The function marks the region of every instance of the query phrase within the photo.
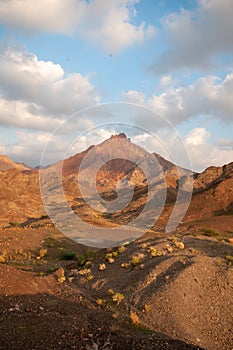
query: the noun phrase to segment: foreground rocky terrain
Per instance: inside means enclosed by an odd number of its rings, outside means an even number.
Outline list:
[[[180,349],[233,350],[232,326],[233,304],[233,219],[233,163],[220,167],[211,167],[199,174],[180,168],[156,154],[163,173],[164,182],[160,173],[150,179],[156,199],[166,188],[166,201],[161,215],[152,227],[141,237],[130,243],[125,240],[115,246],[103,249],[84,246],[66,237],[56,228],[44,209],[40,191],[40,170],[19,167],[5,158],[0,161],[0,201],[1,205],[0,254],[0,349]],[[120,212],[106,214],[94,209],[83,200],[77,181],[79,171],[85,172],[85,168],[80,170],[81,162],[87,151],[45,168],[49,175],[47,184],[51,196],[49,204],[57,201],[63,205],[56,178],[56,170],[62,167],[62,180],[65,197],[74,212],[92,227],[117,228],[137,217],[145,206],[148,194],[148,182],[143,172],[131,162],[117,159],[109,162],[100,169],[97,175],[97,188],[103,200],[110,201],[117,198],[116,183],[123,179],[134,183],[134,193],[131,202]],[[123,133],[92,148],[92,155],[87,167],[90,177],[96,166],[96,162],[107,149],[107,157],[115,152],[116,142],[120,151],[134,147]],[[176,203],[179,188],[184,196],[188,190],[190,181],[193,181],[193,195],[186,214],[178,226],[170,233],[165,232],[167,223]],[[137,149],[136,155],[140,161],[149,155],[143,149]],[[64,226],[66,220],[61,209],[58,214]],[[86,233],[78,232],[81,238]],[[121,193],[124,198],[124,187]]]
[[[22,229],[18,228],[2,229],[1,233],[0,296],[0,321],[0,349],[145,349],[149,347],[155,349],[232,349],[233,275],[232,265],[233,255],[233,246],[230,239],[219,235],[213,230],[201,230],[195,228],[187,230],[185,234],[168,235],[151,232],[137,241],[111,249],[92,249],[77,244],[64,237],[52,227],[36,229],[32,224]]]

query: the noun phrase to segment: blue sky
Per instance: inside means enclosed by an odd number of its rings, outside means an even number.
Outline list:
[[[100,142],[115,131],[111,122],[121,122],[130,123],[141,128],[141,135],[130,136],[133,141],[150,150],[168,156],[157,140],[162,140],[173,153],[177,153],[175,159],[184,166],[182,156],[174,143],[174,135],[178,131],[190,155],[194,170],[200,171],[210,165],[222,165],[233,160],[233,142],[232,138],[233,116],[233,36],[233,4],[231,0],[188,0],[182,1],[160,0],[43,0],[36,2],[29,0],[9,0],[0,2],[0,153],[7,154],[16,161],[22,161],[32,166],[39,164],[44,147],[53,133],[53,147],[48,156],[48,161],[52,162],[62,157],[74,136],[83,138],[74,151],[81,151],[90,144]],[[76,119],[68,119],[70,115],[97,104],[122,102],[139,105],[154,111],[154,116],[135,107],[135,115],[130,115],[128,104],[121,111],[122,115],[110,115],[102,109],[95,108],[93,113],[77,114]],[[63,131],[55,132],[57,126],[65,121]],[[160,114],[169,122],[162,124]],[[151,132],[151,137],[142,137],[147,131]],[[95,132],[85,132],[90,128],[96,127]]]

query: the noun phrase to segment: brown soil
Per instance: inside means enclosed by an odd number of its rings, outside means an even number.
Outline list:
[[[178,349],[232,350],[233,274],[230,258],[233,254],[233,246],[227,242],[230,237],[208,237],[201,234],[204,223],[199,222],[200,226],[194,230],[197,224],[192,228],[184,225],[180,227],[180,234],[172,235],[157,234],[152,232],[125,247],[111,264],[106,259],[106,250],[98,250],[88,249],[69,240],[52,228],[40,229],[27,228],[21,229],[2,229],[1,234],[1,252],[5,251],[5,263],[0,264],[0,349]],[[117,305],[109,294],[109,288],[124,295],[124,300]],[[76,260],[61,260],[66,251],[76,253]],[[41,248],[47,249],[46,255],[38,260]],[[87,275],[78,273],[85,269],[91,270]],[[106,268],[99,271],[99,266],[104,263]],[[65,275],[65,281],[57,279]],[[184,247],[180,246],[178,242],[184,242]],[[133,260],[133,256],[139,256],[138,260]],[[120,267],[124,263],[130,263],[125,267]],[[30,250],[31,254],[30,260],[27,254]],[[157,253],[152,257],[155,248]]]

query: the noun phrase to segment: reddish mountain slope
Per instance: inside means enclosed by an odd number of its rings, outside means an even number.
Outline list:
[[[116,186],[120,178],[128,180],[136,186],[132,204],[128,206],[123,215],[129,219],[141,211],[147,197],[147,182],[144,174],[135,163],[119,157],[122,151],[122,158],[127,158],[130,154],[137,164],[145,166],[145,160],[153,156],[133,143],[124,134],[116,135],[96,146],[92,146],[87,150],[50,166],[51,174],[58,166],[63,164],[63,182],[65,194],[71,205],[75,205],[76,211],[81,210],[85,217],[89,217],[89,221],[98,216],[93,214],[93,210],[86,206],[81,196],[77,182],[77,173],[84,157],[90,150],[90,155],[81,171],[85,175],[86,187],[90,186],[90,179],[99,163],[107,158],[118,158],[109,161],[100,168],[97,174],[97,186],[99,193],[109,200],[116,198]],[[24,165],[15,163],[3,155],[0,159],[0,197],[1,213],[0,218],[2,224],[13,220],[22,222],[29,217],[39,217],[45,213],[40,196],[39,179],[39,170],[29,170]],[[220,167],[210,167],[200,174],[194,174],[194,194],[186,218],[190,220],[200,217],[216,215],[231,214],[233,204],[233,163]],[[152,180],[156,189],[161,190],[161,179],[165,176],[165,184],[168,190],[167,206],[175,202],[178,186],[178,174],[177,169],[183,173],[183,179],[181,185],[184,191],[187,175],[192,176],[191,172],[177,167],[157,154],[154,154],[161,166],[163,174],[158,173]],[[56,188],[56,182],[51,175],[48,184],[48,188]],[[59,197],[55,197],[59,202]]]
[[[23,172],[17,169],[11,169],[4,172],[0,172],[0,190],[1,224],[5,224],[11,221],[17,221],[21,222],[25,220],[29,217],[37,217],[41,215],[44,211],[42,206],[42,202],[40,196],[38,171],[27,171]]]
[[[190,219],[207,217],[215,215],[233,215],[233,161],[232,163],[225,165],[222,167],[211,167],[207,169],[202,173],[196,176],[194,183],[194,192],[190,206],[188,211],[188,215]]]

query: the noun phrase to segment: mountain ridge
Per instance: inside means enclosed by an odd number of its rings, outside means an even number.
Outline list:
[[[103,150],[107,149],[107,156],[114,158],[115,149],[117,144],[122,152],[127,148],[127,154],[123,154],[123,159],[112,160],[103,165],[97,173],[97,188],[101,196],[109,200],[117,197],[116,186],[118,181],[126,180],[131,182],[134,186],[135,193],[133,199],[132,205],[127,208],[124,214],[130,219],[131,215],[139,213],[142,206],[146,199],[147,191],[147,181],[142,171],[131,162],[126,159],[128,155],[136,150],[135,159],[141,162],[146,155],[153,155],[157,160],[161,167],[167,191],[167,205],[171,205],[175,203],[179,185],[185,191],[187,181],[193,181],[193,191],[192,200],[188,212],[187,217],[192,218],[197,217],[202,210],[203,215],[214,215],[213,213],[223,212],[232,206],[232,202],[233,194],[230,192],[233,187],[233,162],[220,167],[210,167],[201,173],[195,173],[177,166],[156,153],[150,154],[142,148],[134,145],[123,132],[117,135],[113,135],[108,139],[97,145],[92,145],[86,150],[75,155],[46,167],[47,171],[54,171],[61,166],[63,166],[62,172],[64,189],[65,195],[68,199],[70,205],[78,211],[83,211],[84,216],[88,213],[90,221],[93,214],[89,207],[77,205],[78,202],[82,203],[81,194],[77,185],[78,175],[78,171],[82,161],[89,151],[92,152],[90,160],[92,162],[88,166],[86,174],[91,174],[97,163],[96,163],[103,155]],[[4,171],[0,171],[0,204],[2,208],[1,219],[5,224],[11,220],[16,220],[21,222],[29,217],[38,217],[46,214],[41,198],[40,192],[39,173],[45,169],[33,169],[23,166],[13,166],[16,164],[6,156],[2,156],[2,160],[14,167],[10,167]],[[162,185],[158,185],[161,179],[155,177],[153,180],[156,186],[160,189]],[[206,197],[208,197],[209,201],[206,206]],[[182,176],[183,180],[181,182],[179,176]],[[51,188],[55,185],[51,182]],[[95,212],[96,218],[99,214]]]

